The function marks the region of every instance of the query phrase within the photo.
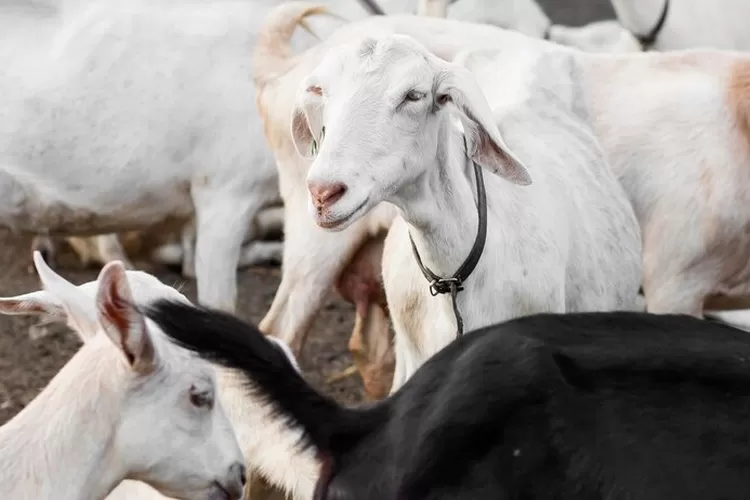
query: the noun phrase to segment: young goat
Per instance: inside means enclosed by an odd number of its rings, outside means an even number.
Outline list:
[[[293,461],[289,459],[290,451],[295,448],[298,437],[284,431],[285,427],[264,405],[246,394],[244,379],[236,377],[231,371],[219,369],[217,375],[218,400],[229,418],[243,454],[252,468],[270,477],[296,500],[309,500],[312,496],[317,469],[314,457],[299,453]],[[0,300],[0,313],[26,315],[44,315],[55,321],[67,323],[82,339],[101,338],[96,320],[97,289],[101,287],[96,280],[77,287],[55,273],[37,256],[35,260],[45,290]],[[184,301],[188,300],[172,288],[160,282],[157,278],[141,271],[127,271],[126,276],[138,306],[158,298],[178,297]],[[166,500],[156,490],[139,481],[125,480],[107,496],[107,500]],[[296,367],[290,349],[281,341],[271,338],[275,345],[288,355]],[[174,416],[160,407],[158,419]],[[169,404],[174,398],[169,399],[170,392],[166,392],[163,404]],[[163,374],[171,376],[168,367],[163,367]],[[188,371],[184,375],[189,378],[194,372]],[[169,361],[165,356],[173,351],[166,351],[163,361]],[[134,475],[135,479],[148,476]],[[175,369],[182,369],[180,365],[175,365]],[[164,383],[170,383],[171,377]],[[204,449],[197,446],[198,451]]]
[[[34,261],[45,290],[0,300],[0,312],[6,314],[47,314],[63,319],[79,334],[84,345],[31,403],[0,429],[0,497],[7,499],[102,499],[124,479],[131,478],[145,482],[167,495],[186,500],[228,500],[241,498],[245,474],[242,454],[222,404],[216,398],[216,376],[213,368],[206,362],[164,340],[158,326],[143,317],[133,301],[153,298],[141,293],[152,288],[150,275],[126,271],[118,261],[103,267],[98,280],[78,288],[54,273],[36,251]],[[187,300],[174,290],[172,294],[162,295],[177,301]]]
[[[561,499],[619,499],[744,500],[750,487],[750,449],[745,445],[750,415],[750,337],[743,331],[691,317],[622,312],[534,315],[485,328],[455,340],[425,363],[397,393],[373,406],[357,409],[344,408],[312,389],[292,366],[287,357],[254,328],[225,313],[195,308],[180,302],[159,301],[149,306],[145,314],[179,344],[210,360],[243,373],[253,398],[263,401],[292,434],[317,453],[320,469],[315,500]],[[307,451],[298,447],[288,459]]]
[[[395,328],[396,369],[392,391],[402,385],[421,363],[449,342],[461,328],[458,310],[468,330],[535,312],[631,310],[639,308],[637,292],[642,279],[640,229],[627,197],[615,178],[591,129],[584,123],[576,95],[554,95],[545,76],[530,80],[525,72],[507,72],[491,97],[492,109],[473,76],[466,69],[439,59],[408,35],[384,35],[332,48],[313,72],[301,83],[297,109],[293,110],[291,134],[300,155],[315,157],[308,174],[310,209],[316,223],[327,230],[341,231],[384,201],[394,204],[400,212],[386,239],[383,262],[385,292]],[[461,275],[457,287],[443,290],[430,284],[425,267],[437,276]],[[517,48],[518,61],[526,60],[524,50]]]

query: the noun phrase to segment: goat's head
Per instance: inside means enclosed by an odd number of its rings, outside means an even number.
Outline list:
[[[167,496],[194,500],[233,499],[241,497],[244,480],[243,458],[232,427],[218,398],[215,370],[211,365],[170,342],[154,323],[141,314],[139,306],[158,298],[176,298],[188,302],[184,296],[145,272],[126,271],[119,261],[109,263],[102,270],[97,280],[76,287],[46,265],[39,252],[34,252],[34,262],[44,290],[0,299],[0,313],[42,315],[66,322],[85,343],[81,354],[93,358],[91,366],[102,371],[102,379],[117,380],[102,386],[121,391],[119,413],[113,425],[111,450],[122,464],[125,477],[146,482]]]
[[[403,35],[388,35],[332,49],[313,72],[302,83],[292,119],[291,132],[296,149],[300,154],[315,156],[307,177],[310,207],[317,224],[326,229],[339,230],[344,229],[379,203],[409,188],[437,159],[449,134],[461,134],[452,117],[457,117],[462,121],[469,156],[483,167],[517,184],[529,184],[530,178],[527,169],[505,144],[495,123],[490,108],[475,79],[466,69],[439,59],[410,37]]]

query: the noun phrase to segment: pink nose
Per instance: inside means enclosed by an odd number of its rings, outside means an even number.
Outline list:
[[[345,194],[347,188],[343,183],[323,184],[308,183],[308,187],[313,203],[318,211],[322,211],[334,204]]]

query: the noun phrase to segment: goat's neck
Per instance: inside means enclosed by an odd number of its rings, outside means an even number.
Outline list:
[[[456,134],[446,130],[434,164],[427,167],[425,173],[415,182],[400,192],[392,201],[399,209],[403,218],[409,226],[409,230],[424,265],[440,277],[450,277],[455,273],[470,253],[477,235],[478,223],[476,180],[473,162],[466,157],[462,138]]]
[[[625,28],[638,35],[646,35],[656,24],[661,14],[665,0],[612,0],[613,8],[619,21]]]
[[[119,385],[121,371],[112,369],[113,359],[100,349],[83,347],[36,398],[17,415],[0,429],[0,498],[47,500],[65,499],[86,500],[102,500],[124,478],[125,470],[112,453],[111,445],[114,438],[115,424],[121,406]]]
[[[244,455],[253,469],[259,471],[273,484],[281,488],[291,499],[312,498],[316,480],[321,470],[314,449],[302,449],[300,445],[301,431],[291,429],[286,421],[272,411],[268,404],[247,390],[247,379],[236,375],[230,370],[217,368],[222,402],[228,413]]]

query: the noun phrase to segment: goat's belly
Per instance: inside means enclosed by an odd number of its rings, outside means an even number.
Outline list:
[[[155,225],[166,228],[180,228],[193,216],[194,212],[191,203],[177,203],[154,199],[143,199],[135,203],[109,207],[105,210],[96,210],[86,206],[76,207],[60,204],[42,207],[35,207],[14,218],[13,226],[22,231],[67,236],[90,236],[99,234],[146,229]]]

